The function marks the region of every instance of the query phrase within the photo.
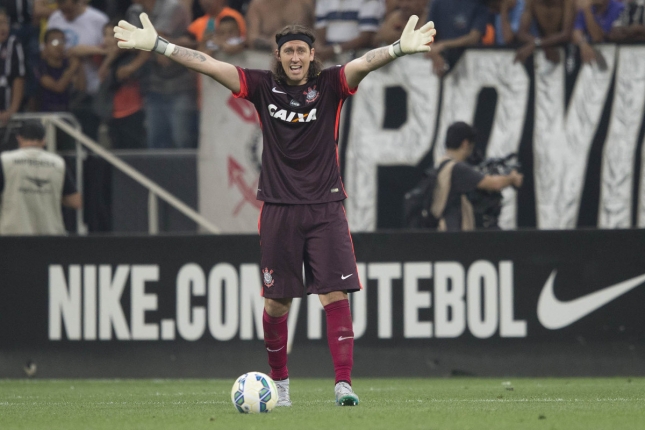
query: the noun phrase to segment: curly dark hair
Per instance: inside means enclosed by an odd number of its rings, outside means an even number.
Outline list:
[[[276,44],[284,36],[291,34],[301,34],[309,37],[312,41],[312,43],[315,42],[315,37],[314,33],[310,28],[297,24],[293,24],[285,26],[285,27],[275,35]],[[283,83],[287,81],[287,76],[281,62],[275,58],[272,72],[275,80]],[[323,66],[319,59],[315,58],[309,65],[307,76],[308,80],[315,78],[321,73]]]

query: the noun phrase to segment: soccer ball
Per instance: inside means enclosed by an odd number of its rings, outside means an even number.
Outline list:
[[[268,375],[258,372],[250,372],[240,376],[233,385],[231,392],[231,399],[233,404],[240,413],[261,413],[268,412],[274,408],[278,400],[278,392],[274,381]]]

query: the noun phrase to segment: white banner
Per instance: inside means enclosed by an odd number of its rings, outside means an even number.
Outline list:
[[[350,133],[347,145],[344,182],[349,199],[345,203],[351,231],[372,231],[376,229],[377,181],[377,168],[381,165],[416,165],[429,150],[435,131],[435,119],[438,113],[438,105],[440,82],[438,78],[430,72],[432,64],[421,56],[408,56],[400,59],[370,74],[362,81],[354,98],[352,107]],[[389,87],[401,87],[407,92],[408,108],[407,121],[398,130],[382,129],[385,113],[385,90]]]
[[[614,71],[615,55],[615,45],[604,45],[597,48],[607,64],[600,67],[601,62],[584,66],[580,70],[568,108],[564,105],[565,89],[564,61],[560,61],[557,65],[547,60],[542,51],[538,51],[535,57],[535,122],[533,138],[536,203],[538,227],[545,229],[560,229],[575,228],[577,220],[589,153],[606,100]]]
[[[604,228],[629,228],[632,224],[632,198],[634,173],[638,136],[643,123],[643,115],[645,107],[645,47],[639,46],[624,46],[619,51],[613,104],[609,130],[604,149],[598,226]]]
[[[213,222],[226,233],[250,233],[257,232],[257,224],[261,202],[256,199],[256,194],[261,162],[262,136],[255,107],[248,101],[234,98],[231,92],[212,79],[202,76],[202,103],[198,167],[199,189],[199,209],[201,214]],[[239,55],[223,60],[247,68],[268,69],[271,65],[271,57],[265,53],[247,51]]]
[[[481,89],[494,88],[497,94],[492,126],[487,146],[487,157],[500,157],[519,150],[529,110],[531,79],[524,66],[513,62],[514,52],[509,50],[472,50],[466,52],[442,81],[431,72],[431,62],[420,55],[404,57],[368,75],[360,85],[349,112],[350,127],[345,150],[344,182],[350,199],[345,202],[351,231],[374,231],[377,225],[378,167],[397,165],[415,166],[432,150],[435,161],[443,154],[446,129],[453,121],[473,122]],[[603,144],[602,177],[591,178],[601,184],[598,226],[605,228],[631,228],[634,180],[640,184],[638,204],[638,226],[645,226],[645,155],[639,178],[634,178],[637,139],[645,113],[645,47],[602,45],[596,47],[603,59],[592,66],[582,65],[577,76],[569,103],[565,105],[566,82],[564,50],[557,65],[547,61],[540,50],[534,58],[534,112],[532,138],[536,220],[538,228],[551,229],[576,228],[592,144],[604,131],[598,132],[607,100],[612,101],[607,136]],[[260,203],[254,200],[261,159],[262,138],[254,107],[248,102],[233,98],[230,92],[212,80],[203,79],[203,102],[199,157],[199,200],[200,212],[228,233],[255,233]],[[406,121],[397,129],[385,129],[386,90],[393,87],[401,88],[407,94]],[[226,60],[241,67],[270,68],[271,57],[265,53],[247,52]],[[504,229],[516,228],[517,208],[515,191],[506,190],[500,225]]]

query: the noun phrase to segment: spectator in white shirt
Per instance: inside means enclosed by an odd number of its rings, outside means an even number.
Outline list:
[[[328,0],[316,2],[315,12],[316,18],[315,26],[316,40],[316,56],[323,61],[328,60],[347,51],[355,51],[372,47],[374,37],[379,28],[385,13],[385,2],[381,0]]]

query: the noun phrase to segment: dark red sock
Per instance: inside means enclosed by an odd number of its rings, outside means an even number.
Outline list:
[[[336,375],[335,382],[345,381],[351,384],[351,372],[353,365],[353,355],[354,335],[349,302],[348,300],[340,300],[324,307],[326,313],[327,331],[327,337]]]
[[[280,317],[271,317],[265,310],[263,314],[263,319],[264,339],[265,345],[268,355],[268,361],[271,368],[270,377],[275,380],[283,380],[288,378],[287,359],[287,350],[288,328],[287,321],[288,313]]]

